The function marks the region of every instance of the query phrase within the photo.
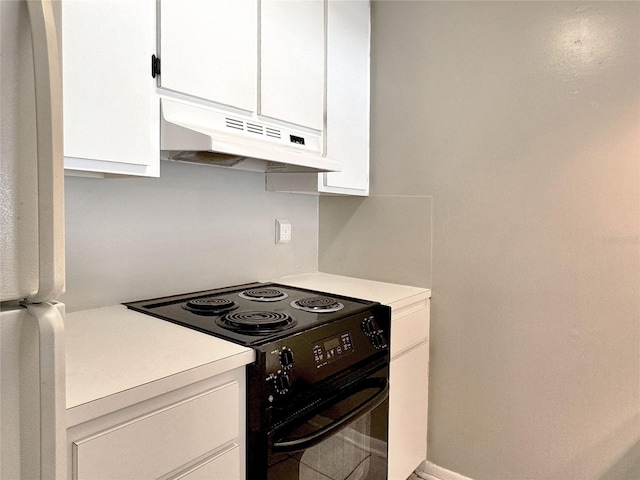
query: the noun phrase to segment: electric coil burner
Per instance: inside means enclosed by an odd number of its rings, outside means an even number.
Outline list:
[[[234,331],[245,333],[251,335],[261,335],[278,332],[291,328],[297,323],[289,314],[280,312],[258,311],[244,311],[229,313],[217,319],[216,323],[224,328]]]
[[[297,309],[309,312],[324,313],[330,313],[339,311],[343,309],[344,305],[332,297],[322,296],[313,296],[315,297],[310,297],[292,301],[290,305]]]
[[[198,298],[190,300],[183,305],[183,308],[192,312],[203,315],[218,315],[238,308],[238,305],[234,301],[223,298],[207,297],[202,298]]]
[[[255,362],[246,366],[247,419],[246,478],[253,480],[296,480],[307,478],[305,472],[322,472],[321,478],[371,480],[386,479],[388,417],[390,308],[374,302],[271,283],[239,286],[128,303],[128,308],[252,348],[255,352]]]
[[[239,297],[250,300],[260,302],[275,302],[286,298],[289,296],[287,294],[278,289],[272,288],[257,288],[243,291],[238,294]]]

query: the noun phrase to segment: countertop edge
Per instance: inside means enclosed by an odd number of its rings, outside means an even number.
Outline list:
[[[184,371],[179,372],[157,380],[85,402],[80,404],[67,407],[66,422],[68,428],[98,417],[167,393],[231,371],[238,368],[242,368],[255,360],[255,351],[247,349],[247,351],[219,360]]]
[[[244,366],[255,360],[255,353],[252,349],[144,314],[130,310],[120,304],[68,314],[65,320],[66,367],[66,405],[71,417],[77,416],[74,412],[82,411],[88,405],[101,401],[108,405],[124,404],[128,398],[146,397],[148,392],[160,393]]]

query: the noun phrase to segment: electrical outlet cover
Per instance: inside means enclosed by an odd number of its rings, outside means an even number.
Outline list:
[[[287,243],[291,241],[291,236],[292,230],[291,223],[286,219],[276,219],[276,243],[278,244],[283,243]]]

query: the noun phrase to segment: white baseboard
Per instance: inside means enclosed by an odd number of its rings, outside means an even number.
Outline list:
[[[473,479],[439,466],[429,461],[425,461],[420,465],[416,471],[416,475],[420,478],[426,480],[471,480]]]

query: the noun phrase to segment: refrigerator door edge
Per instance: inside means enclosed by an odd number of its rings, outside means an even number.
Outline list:
[[[67,477],[66,424],[66,396],[64,322],[64,305],[59,303],[46,303],[24,305],[33,319],[33,324],[37,329],[38,347],[38,362],[37,366],[39,383],[37,387],[39,423],[36,429],[39,436],[39,441],[34,442],[40,445],[39,460],[40,468],[39,478],[46,479],[62,479]],[[33,356],[26,352],[26,356],[22,358],[22,363],[30,361]]]
[[[26,301],[32,303],[38,303],[57,299],[64,291],[65,286],[64,217],[64,173],[61,63],[52,0],[27,0],[31,28],[33,51],[36,98],[36,106],[38,174],[38,219],[39,279],[38,290],[30,294]]]

